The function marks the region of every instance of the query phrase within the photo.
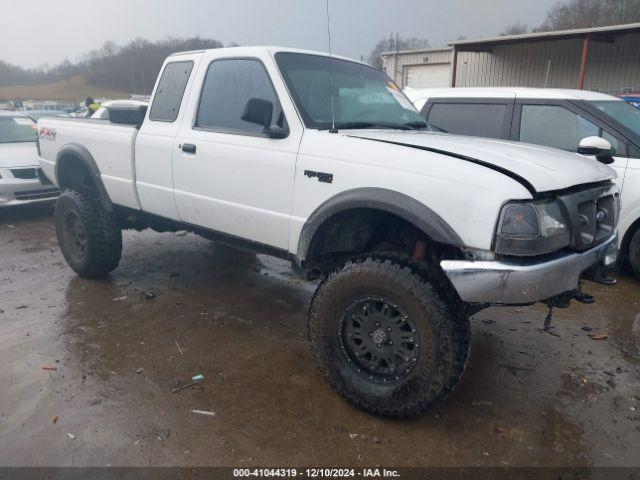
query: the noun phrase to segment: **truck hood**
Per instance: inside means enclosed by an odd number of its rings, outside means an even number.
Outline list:
[[[36,147],[35,142],[24,142],[22,143],[0,143],[0,168],[30,167],[39,166],[39,159]]]
[[[515,142],[419,131],[353,130],[342,130],[342,134],[366,140],[371,140],[394,144],[404,147],[422,149],[481,164],[510,176],[535,192],[544,192],[564,189],[578,185],[614,179],[617,175],[614,170],[592,158],[552,148]]]

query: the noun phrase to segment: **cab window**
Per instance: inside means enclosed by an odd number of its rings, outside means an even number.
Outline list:
[[[284,126],[284,116],[269,76],[263,64],[258,59],[223,59],[213,61],[208,68],[200,100],[196,121],[194,127],[198,128],[238,134],[261,135],[264,129],[261,125],[244,120],[243,115],[247,102],[251,99],[259,99],[268,101],[273,105],[272,120],[280,126]]]
[[[149,115],[149,119],[153,121],[170,122],[174,122],[177,118],[180,108],[186,87],[194,65],[194,61],[170,62],[166,66],[159,81]]]

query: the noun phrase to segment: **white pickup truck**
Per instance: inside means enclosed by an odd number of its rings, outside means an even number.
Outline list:
[[[565,308],[573,298],[585,300],[578,283],[584,271],[615,261],[619,195],[611,168],[580,155],[503,141],[453,136],[432,132],[406,97],[384,73],[365,64],[312,52],[277,48],[245,47],[173,54],[164,62],[148,110],[111,109],[109,120],[43,118],[38,125],[41,168],[62,191],[54,214],[59,244],[68,263],[80,276],[97,277],[116,269],[121,257],[122,229],[189,230],[219,241],[292,260],[295,270],[322,280],[312,300],[308,322],[312,352],[321,370],[341,395],[367,411],[387,416],[415,415],[445,398],[457,384],[467,362],[470,340],[469,314],[491,305],[525,305],[541,302]]]

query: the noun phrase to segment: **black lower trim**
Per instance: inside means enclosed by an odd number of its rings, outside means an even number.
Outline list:
[[[85,167],[95,185],[102,206],[108,211],[113,211],[113,205],[107,192],[102,182],[100,171],[93,157],[87,148],[80,144],[70,143],[61,148],[56,157],[55,172],[56,179],[61,191],[72,185],[68,185],[65,180],[72,179],[77,172],[64,172],[64,158],[69,157],[73,157],[80,161]]]
[[[306,260],[313,244],[315,235],[325,222],[330,222],[333,216],[343,211],[363,209],[376,210],[392,214],[404,219],[426,234],[432,240],[439,243],[456,247],[464,247],[464,242],[448,223],[432,210],[413,198],[395,191],[373,187],[366,187],[341,192],[323,203],[310,215],[303,227],[298,244],[296,260],[300,265]]]
[[[230,247],[259,254],[264,254],[291,261],[294,259],[294,255],[286,250],[275,247],[251,240],[246,239],[222,232],[191,224],[170,219],[153,214],[133,209],[127,207],[117,206],[118,213],[120,214],[122,228],[141,230],[149,228],[159,232],[174,232],[182,230],[192,232],[203,237]]]

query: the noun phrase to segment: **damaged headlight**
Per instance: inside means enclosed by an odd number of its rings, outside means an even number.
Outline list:
[[[506,204],[501,211],[495,242],[495,253],[505,255],[530,256],[553,252],[569,246],[570,242],[570,231],[559,202],[552,200],[537,202],[514,202]]]

